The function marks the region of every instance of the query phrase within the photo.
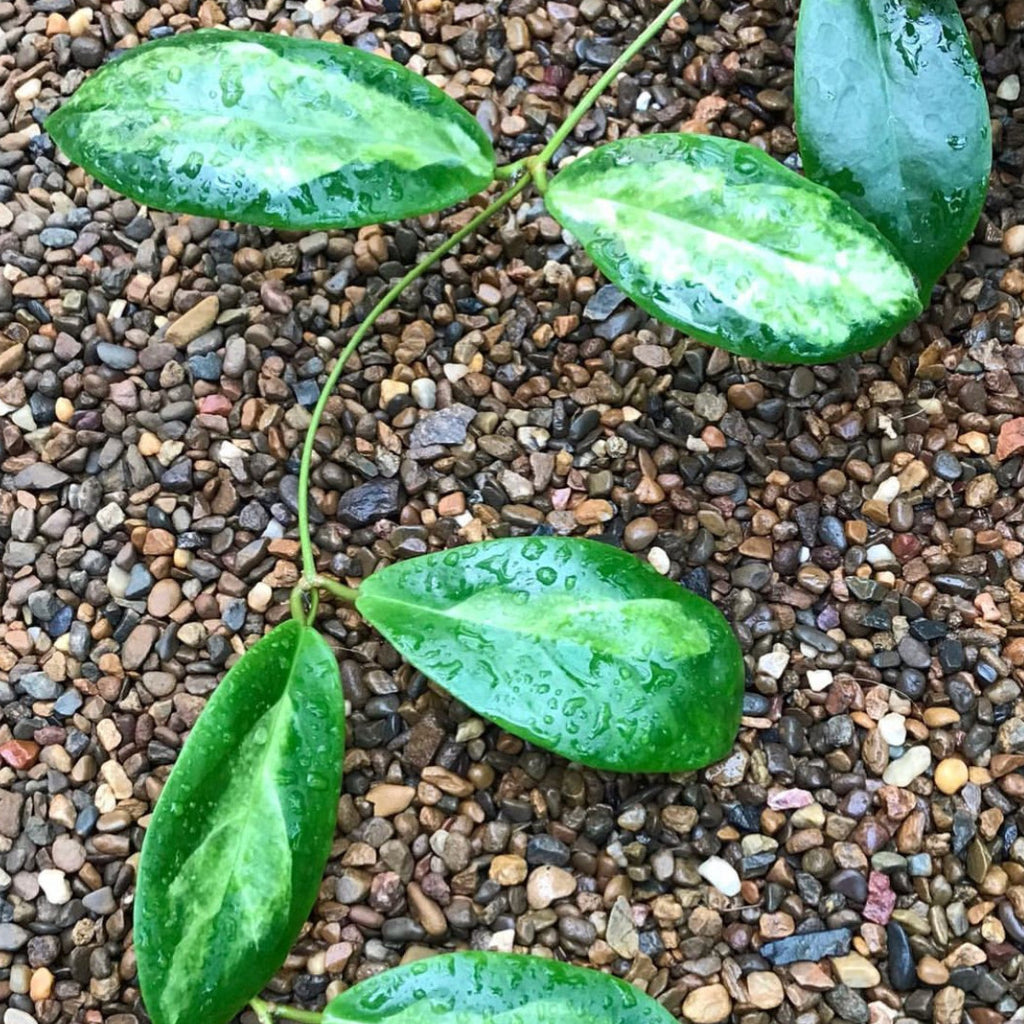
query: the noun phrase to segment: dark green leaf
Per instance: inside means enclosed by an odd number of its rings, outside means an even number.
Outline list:
[[[986,193],[991,162],[990,122],[984,89],[965,26],[953,0],[803,0],[799,12],[795,87],[796,115],[801,154],[807,175],[838,193],[881,230],[920,279],[923,301],[928,302],[933,284],[956,256],[976,225]]]
[[[192,730],[156,806],[142,849],[135,904],[134,935],[142,995],[153,1024],[224,1024],[258,991],[282,964],[316,897],[334,833],[344,740],[343,701],[336,658],[314,629],[288,620],[258,642],[226,674]]]
[[[578,238],[601,271],[645,310],[703,340],[744,355],[777,362],[824,362],[886,341],[921,311],[913,278],[876,230],[831,192],[796,175],[753,146],[731,140],[689,134],[657,134],[607,144],[571,164],[552,180],[545,198],[554,216]]]
[[[206,30],[145,44],[94,74],[45,124],[65,153],[102,181],[137,200],[160,208],[283,228],[350,227],[409,217],[455,204],[486,187],[495,176],[492,145],[472,116],[435,86],[396,63],[343,45],[295,39],[275,34]]]
[[[483,542],[398,563],[373,574],[360,585],[356,608],[413,664],[471,708],[514,733],[569,758],[594,767],[627,772],[672,772],[705,765],[728,754],[739,724],[744,672],[739,646],[723,617],[713,605],[660,575],[628,553],[606,545],[577,539],[533,537]]]
[[[322,1024],[674,1024],[674,1018],[654,1000],[636,988],[609,975],[538,957],[478,952],[466,952],[431,957],[369,977],[328,1003]]]

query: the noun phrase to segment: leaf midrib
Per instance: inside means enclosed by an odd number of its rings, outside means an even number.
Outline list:
[[[741,252],[763,254],[768,253],[784,262],[815,268],[827,273],[829,269],[816,261],[811,253],[805,258],[790,251],[780,249],[768,244],[757,244],[704,226],[692,220],[675,217],[644,204],[627,199],[597,196],[601,200],[610,204],[620,206],[627,210],[639,212],[650,218],[655,218],[673,226],[684,225],[700,234],[725,241]],[[863,235],[866,240],[871,236]]]
[[[485,626],[489,629],[527,638],[565,639],[575,643],[572,637],[561,637],[555,632],[533,628],[522,628],[517,624],[496,624],[490,621],[463,614],[452,614],[460,608],[473,608],[464,601],[446,608],[428,606],[388,594],[369,594],[362,595],[364,601],[384,602],[397,608],[414,610],[418,615],[433,615],[452,622],[467,622],[477,625]],[[674,604],[667,598],[628,598],[624,600],[607,599],[591,600],[573,606],[573,612],[578,613],[594,609],[617,608],[625,604]],[[607,653],[620,659],[623,654],[597,646],[598,653]],[[542,620],[546,626],[549,620]]]

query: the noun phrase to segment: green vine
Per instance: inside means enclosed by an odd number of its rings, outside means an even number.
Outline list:
[[[656,36],[686,0],[671,0],[664,10],[623,52],[584,95],[540,152],[533,156],[498,169],[496,173],[496,181],[512,181],[511,185],[463,227],[425,257],[386,292],[365,318],[340,353],[314,406],[301,453],[299,476],[298,528],[302,563],[303,579],[296,591],[304,592],[319,588],[346,602],[354,601],[355,592],[318,574],[309,520],[309,497],[314,441],[327,405],[349,359],[372,329],[378,318],[389,309],[407,287],[421,277],[445,255],[457,246],[506,206],[532,182],[542,196],[547,191],[547,165],[574,129],[635,55]],[[305,605],[292,599],[292,614],[304,622],[309,619]]]

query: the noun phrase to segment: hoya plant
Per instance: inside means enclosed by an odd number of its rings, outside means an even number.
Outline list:
[[[389,288],[339,352],[313,410],[300,457],[298,524],[303,574],[291,597],[291,617],[253,645],[222,680],[190,734],[155,808],[139,862],[133,933],[143,1000],[155,1024],[223,1024],[249,1003],[263,1024],[277,1016],[312,1024],[417,1024],[426,1016],[440,1024],[665,1024],[670,1015],[653,1000],[609,976],[544,959],[476,952],[439,956],[364,980],[333,1000],[322,1014],[262,1001],[257,993],[279,968],[314,903],[334,832],[346,725],[336,657],[315,626],[320,597],[351,605],[409,661],[456,698],[512,733],[589,767],[618,772],[681,772],[707,765],[728,753],[739,726],[744,669],[737,640],[717,608],[621,550],[591,540],[546,536],[495,539],[383,567],[354,589],[319,572],[307,506],[316,434],[347,360],[407,286],[531,187],[605,275],[646,311],[697,338],[755,358],[786,362],[826,361],[880,344],[920,313],[940,275],[973,231],[984,198],[990,162],[989,117],[967,33],[952,0],[803,0],[795,87],[804,177],[749,144],[706,135],[662,134],[622,139],[547,170],[586,112],[684,3],[672,0],[587,93],[536,156],[498,168],[491,143],[472,115],[427,81],[387,59],[335,44],[218,30],[179,35],[131,50],[88,79],[45,125],[67,155],[110,186],[151,206],[290,230],[356,227],[436,211],[497,187],[477,215]]]

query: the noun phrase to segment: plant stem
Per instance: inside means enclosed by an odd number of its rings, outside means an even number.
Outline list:
[[[320,1024],[324,1014],[314,1011],[307,1011],[285,1005],[273,1004],[259,998],[250,999],[250,1005],[261,1024],[266,1024],[275,1017],[300,1022],[300,1024]]]
[[[545,168],[555,153],[598,99],[607,89],[636,53],[658,34],[686,0],[671,0],[665,9],[623,52],[586,93],[542,150],[529,161],[533,168]],[[543,193],[542,182],[537,180],[538,189]]]
[[[345,586],[338,582],[328,577],[317,575],[312,582],[315,588],[322,589],[334,597],[349,604],[354,604],[358,596],[358,590]]]
[[[462,228],[429,254],[386,292],[359,326],[340,354],[327,379],[312,413],[312,417],[305,437],[300,464],[298,494],[298,526],[304,577],[312,584],[316,577],[315,559],[309,523],[309,488],[314,440],[327,403],[350,357],[369,332],[378,317],[387,310],[406,288],[455,247],[506,205],[530,183],[531,178],[524,175]]]
[[[525,170],[530,158],[524,158],[512,163],[496,167],[495,177],[497,181],[501,181],[512,180]]]
[[[658,34],[686,0],[671,0],[664,10],[623,52],[586,93],[539,154],[496,169],[496,180],[514,182],[510,187],[462,228],[426,257],[387,291],[360,325],[342,350],[323,387],[313,411],[302,449],[299,474],[298,528],[304,579],[309,588],[319,587],[347,602],[354,602],[356,592],[317,575],[309,519],[309,490],[314,440],[327,404],[349,359],[372,328],[377,318],[386,311],[408,286],[503,207],[532,182],[543,196],[547,185],[546,166],[559,148],[598,99],[637,53]]]

